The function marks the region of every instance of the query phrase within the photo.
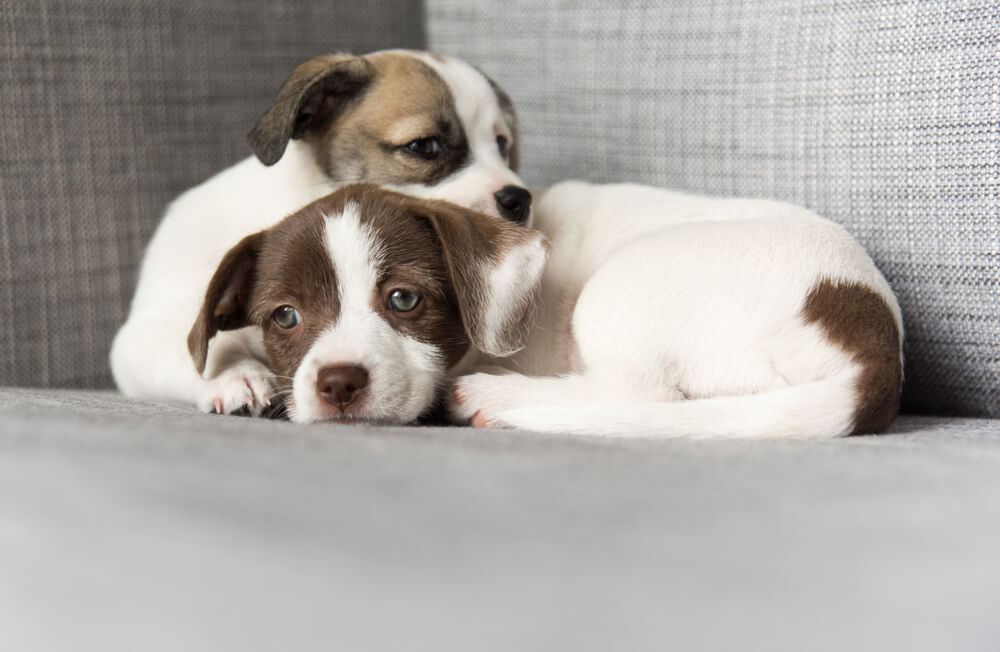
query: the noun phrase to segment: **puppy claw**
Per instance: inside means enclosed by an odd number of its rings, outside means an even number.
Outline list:
[[[255,360],[247,360],[227,369],[214,378],[206,382],[204,393],[199,405],[204,412],[215,414],[226,414],[238,416],[259,416],[271,406],[271,396],[274,389],[273,376],[265,365]]]

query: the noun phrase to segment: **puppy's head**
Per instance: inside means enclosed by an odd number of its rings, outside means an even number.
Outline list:
[[[515,111],[508,95],[493,81],[463,61],[415,51],[384,51],[361,57],[344,54],[317,57],[298,66],[248,137],[253,151],[264,164],[272,165],[282,157],[291,139],[305,141],[317,164],[332,181],[339,183],[373,182],[417,196],[443,199],[489,214],[524,224],[530,213],[531,196],[517,175],[520,144]]]
[[[264,345],[293,421],[304,422],[351,419],[399,423],[411,422],[434,405],[447,373],[472,348],[496,356],[510,355],[523,346],[547,246],[540,233],[445,202],[410,197],[368,185],[346,187],[311,204],[267,230],[247,237],[225,255],[208,287],[202,308],[187,341],[198,372],[204,372],[209,343],[217,331],[255,325],[262,329]]]

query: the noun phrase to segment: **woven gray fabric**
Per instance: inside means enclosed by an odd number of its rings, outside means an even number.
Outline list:
[[[89,387],[110,385],[107,356],[111,338],[123,319],[133,291],[139,256],[169,199],[250,153],[244,138],[295,64],[310,56],[338,50],[363,52],[384,47],[422,47],[424,41],[422,5],[404,0],[362,4],[283,0],[164,0],[139,4],[126,0],[0,0],[0,308],[0,384]]]
[[[778,198],[804,205],[848,227],[869,250],[899,295],[906,321],[907,381],[903,405],[911,411],[1000,416],[1000,68],[1000,6],[993,0],[900,2],[896,0],[804,0],[668,2],[537,3],[526,0],[431,0],[427,3],[429,44],[435,50],[467,58],[480,65],[510,92],[521,116],[523,176],[530,184],[545,185],[567,178],[642,182],[705,193]]]

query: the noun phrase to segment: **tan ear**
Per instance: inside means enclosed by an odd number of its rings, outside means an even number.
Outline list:
[[[272,165],[282,157],[289,140],[301,138],[309,131],[321,128],[331,120],[349,100],[364,88],[374,75],[374,69],[366,59],[346,54],[336,54],[316,57],[299,65],[285,82],[271,106],[248,135],[248,141],[254,153],[263,164]]]
[[[456,292],[464,328],[475,348],[490,355],[501,357],[512,355],[525,346],[532,325],[539,286],[548,251],[548,242],[540,232],[444,201],[412,200],[415,204],[413,212],[430,221],[442,245],[449,274]]]
[[[200,375],[204,372],[209,342],[218,331],[241,328],[248,325],[248,307],[256,276],[256,263],[263,242],[265,231],[244,238],[224,256],[208,286],[201,310],[187,338],[188,349]]]

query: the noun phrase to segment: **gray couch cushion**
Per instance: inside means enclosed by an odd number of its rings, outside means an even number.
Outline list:
[[[367,3],[173,0],[139,3],[123,0],[0,0],[0,263],[0,384],[92,387],[110,385],[107,357],[111,337],[122,322],[133,290],[139,257],[168,200],[250,152],[244,138],[295,64],[312,55],[338,50],[365,51],[386,47],[421,47],[424,42],[422,5],[404,0]]]
[[[803,204],[845,225],[865,244],[898,293],[906,319],[907,381],[904,406],[911,410],[1000,416],[1000,217],[1000,112],[997,52],[1000,41],[1000,5],[993,0],[900,2],[860,0],[645,2],[627,0],[593,3],[512,3],[500,0],[428,0],[428,39],[433,49],[469,58],[483,67],[511,92],[522,118],[524,178],[537,186],[576,176],[599,181],[628,180],[715,194],[772,197]]]
[[[0,649],[40,651],[399,650],[992,650],[999,637],[1000,544],[1000,421],[904,417],[887,436],[816,442],[616,442],[451,428],[304,427],[282,422],[194,414],[187,408],[124,400],[112,393],[0,390]]]

